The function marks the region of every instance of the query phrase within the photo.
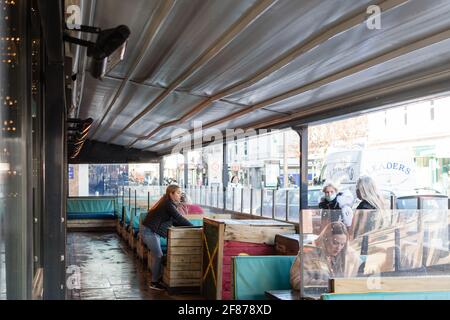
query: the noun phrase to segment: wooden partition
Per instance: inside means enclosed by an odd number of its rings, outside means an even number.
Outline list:
[[[344,294],[353,293],[382,292],[418,292],[441,291],[450,291],[450,276],[424,276],[392,277],[382,277],[373,276],[369,277],[349,278],[342,278],[330,279],[330,293],[340,293]]]
[[[174,292],[197,292],[200,290],[202,267],[202,228],[196,227],[173,227],[168,230],[167,252],[166,265],[164,269],[163,280],[168,289],[169,293]]]
[[[211,219],[205,218],[203,228],[203,262],[202,285],[202,294],[209,299],[231,299],[231,257],[241,255],[275,255],[274,242],[275,235],[281,233],[295,233],[295,228],[293,224],[271,220],[243,220],[221,219]]]

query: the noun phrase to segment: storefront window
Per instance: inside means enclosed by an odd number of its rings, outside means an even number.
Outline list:
[[[27,150],[27,146],[32,145],[32,124],[31,105],[29,101],[27,91],[31,82],[28,76],[27,58],[29,53],[25,39],[27,10],[28,4],[24,2],[3,1],[0,12],[0,122],[1,126],[0,153],[0,299],[28,299],[32,297],[29,285],[33,276],[33,248],[29,246],[33,241],[32,219],[33,209],[31,198],[33,191],[32,154]]]
[[[163,183],[164,185],[175,184],[182,186],[184,185],[184,156],[181,154],[173,154],[168,156],[163,157],[163,162],[164,172]]]
[[[298,134],[292,130],[283,130],[271,133],[255,135],[234,141],[229,142],[228,147],[228,167],[230,184],[234,186],[239,186],[251,188],[268,188],[272,189],[289,188],[296,188],[300,185],[299,162],[300,151]]]
[[[385,198],[389,200],[391,196],[400,197],[418,195],[449,195],[450,130],[446,121],[450,113],[450,97],[441,97],[421,101],[352,118],[309,127],[309,146],[308,173],[309,187],[308,202],[309,206],[317,206],[320,200],[322,186],[327,183],[332,183],[338,186],[340,190],[348,189],[354,192],[356,182],[361,175],[368,175],[372,177]]]
[[[301,239],[300,258],[296,259],[290,275],[291,283],[294,289],[301,290],[304,297],[319,299],[384,299],[418,299],[429,294],[429,300],[440,295],[439,291],[445,291],[444,284],[450,270],[448,210],[435,209],[428,210],[355,210],[351,223],[344,223],[331,220],[319,210],[302,210],[302,224],[304,235]],[[448,297],[442,294],[439,299]]]
[[[124,188],[134,187],[145,188],[159,185],[159,163],[150,163],[148,164],[89,164],[69,165],[68,179],[69,183],[69,196],[116,196],[122,193]]]

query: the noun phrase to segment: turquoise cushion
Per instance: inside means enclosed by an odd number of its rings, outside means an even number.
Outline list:
[[[132,226],[134,231],[137,233],[139,229],[139,218],[141,214],[141,209],[139,208],[133,208],[132,207],[131,212],[133,219],[133,221]]]
[[[341,294],[324,294],[321,296],[323,300],[450,300],[450,292],[371,292],[369,293]]]
[[[116,217],[112,214],[104,213],[92,213],[94,214],[86,213],[71,213],[67,215],[68,220],[74,220],[91,219],[110,220],[114,220],[115,218]]]
[[[264,291],[273,290],[287,290],[291,289],[290,280],[290,270],[296,256],[237,256],[233,258],[233,268],[234,298],[237,300],[260,300],[267,299]]]
[[[130,222],[130,211],[128,207],[124,207],[125,213],[125,225],[127,225],[128,226]]]
[[[190,222],[195,226],[203,226],[203,219],[189,219]]]
[[[167,239],[162,237],[160,237],[160,241],[161,247],[163,254],[166,254],[167,252]]]
[[[66,207],[68,220],[79,219],[110,219],[115,217],[115,205],[114,198],[73,198],[68,198]]]

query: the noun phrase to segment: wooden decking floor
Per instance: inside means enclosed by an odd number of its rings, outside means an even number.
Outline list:
[[[127,245],[117,234],[109,232],[69,232],[67,236],[67,266],[73,270],[79,270],[79,282],[75,281],[75,288],[67,290],[67,299],[74,300],[176,300],[198,300],[203,298],[199,295],[186,294],[170,295],[165,291],[156,291],[149,288],[151,273],[141,261],[139,261]]]

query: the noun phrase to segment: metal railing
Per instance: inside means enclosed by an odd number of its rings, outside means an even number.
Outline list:
[[[300,193],[298,189],[287,190],[283,189],[259,189],[243,187],[231,187],[227,188],[223,191],[221,186],[188,186],[185,191],[190,197],[192,202],[205,206],[240,213],[259,216],[279,220],[293,222],[298,222],[298,214],[300,206]],[[225,192],[225,198],[223,193]]]
[[[299,189],[294,189],[290,190],[260,189],[241,187],[230,187],[223,190],[221,186],[190,186],[182,190],[189,196],[192,203],[207,207],[239,213],[270,218],[278,220],[293,222],[298,222],[299,216]],[[121,208],[123,206],[131,211],[135,211],[137,207],[143,210],[148,210],[158,199],[164,195],[166,186],[148,186],[144,187],[124,187],[117,192],[117,202]]]
[[[192,203],[216,209],[268,218],[295,223],[299,221],[300,199],[300,193],[299,189],[260,189],[245,187],[229,187],[223,190],[222,186],[189,186],[183,190],[189,197]],[[121,204],[131,211],[132,208],[138,208],[148,210],[165,192],[166,186],[144,186],[140,187],[123,187],[117,191],[117,202],[121,208]],[[399,199],[391,195],[390,204],[390,209],[396,209],[398,204]],[[442,201],[448,201],[447,197],[443,197]]]

